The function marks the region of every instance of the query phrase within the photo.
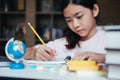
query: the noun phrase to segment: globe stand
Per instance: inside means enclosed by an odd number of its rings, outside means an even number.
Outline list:
[[[25,65],[21,62],[12,62],[10,65],[10,69],[24,69],[25,67]]]

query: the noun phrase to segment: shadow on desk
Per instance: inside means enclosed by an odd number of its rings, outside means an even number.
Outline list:
[[[0,77],[0,80],[34,80],[36,79],[31,79],[19,78],[14,78],[4,77]]]

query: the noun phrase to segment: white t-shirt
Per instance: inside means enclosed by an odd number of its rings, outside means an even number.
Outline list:
[[[46,45],[49,47],[51,47],[51,48],[56,50],[57,56],[56,54],[56,59],[60,60],[64,60],[67,55],[68,57],[68,55],[72,57],[77,53],[80,52],[90,51],[91,52],[102,53],[102,54],[106,53],[105,46],[106,48],[107,39],[105,31],[99,30],[98,30],[96,34],[91,38],[89,40],[83,41],[79,41],[80,47],[76,46],[75,48],[70,50],[65,47],[65,44],[67,44],[67,42],[65,38],[56,39],[56,40],[48,42]]]

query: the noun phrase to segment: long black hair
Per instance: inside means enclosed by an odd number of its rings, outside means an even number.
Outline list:
[[[66,39],[68,43],[68,44],[65,45],[67,49],[71,49],[75,48],[76,44],[77,45],[80,47],[81,46],[77,43],[80,41],[81,38],[82,37],[72,31],[68,26],[67,28],[65,28],[63,35],[65,38],[66,36]],[[98,0],[62,0],[61,9],[62,14],[64,10],[68,5],[69,4],[71,3],[76,5],[80,5],[90,9],[93,10],[94,6],[94,4],[98,4],[97,1]],[[98,19],[98,15],[95,19],[97,20],[95,21],[99,21],[96,19]]]

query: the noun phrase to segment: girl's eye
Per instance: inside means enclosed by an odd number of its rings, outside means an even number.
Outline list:
[[[82,15],[83,16],[78,16],[77,19],[80,19],[84,16]]]
[[[66,20],[67,22],[71,22],[71,20]]]

